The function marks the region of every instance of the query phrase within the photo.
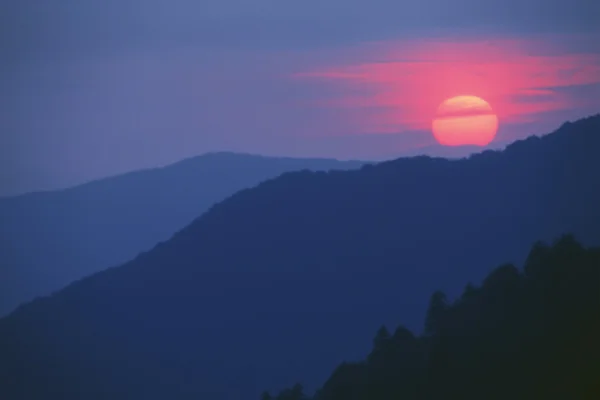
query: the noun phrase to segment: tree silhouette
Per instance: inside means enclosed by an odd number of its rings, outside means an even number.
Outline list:
[[[386,326],[382,325],[377,332],[375,337],[373,341],[373,345],[374,351],[383,350],[385,347],[390,338],[390,333]]]
[[[392,336],[384,325],[376,333],[371,352],[364,363],[342,363],[314,396],[314,400],[389,400],[393,399],[422,400],[463,399],[467,400],[492,399],[563,399],[590,400],[600,398],[600,382],[597,374],[600,369],[600,248],[585,249],[569,234],[549,245],[538,243],[533,245],[522,272],[510,264],[504,264],[493,270],[483,281],[479,288],[469,283],[461,296],[450,304],[440,290],[432,294],[422,337],[417,337],[403,326],[398,327]]]
[[[436,291],[431,296],[425,322],[425,327],[424,331],[425,335],[430,336],[434,335],[441,327],[442,319],[447,310],[448,307],[446,295],[441,291]]]
[[[273,398],[269,392],[268,391],[264,391],[261,396],[261,400],[273,400]]]
[[[275,400],[306,400],[307,396],[304,393],[302,384],[297,383],[290,389],[286,389],[279,393]]]

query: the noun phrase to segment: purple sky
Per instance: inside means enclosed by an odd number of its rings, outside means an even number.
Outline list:
[[[207,152],[225,150],[273,155],[379,159],[414,153],[449,154],[455,149],[439,149],[428,127],[439,102],[458,94],[474,94],[489,101],[501,124],[493,148],[530,134],[548,133],[564,120],[600,112],[600,2],[589,0],[453,0],[323,0],[292,2],[277,0],[118,0],[22,0],[1,2],[0,13],[0,195],[63,187],[126,171],[162,165]]]

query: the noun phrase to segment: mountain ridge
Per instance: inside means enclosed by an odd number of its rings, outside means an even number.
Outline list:
[[[367,161],[355,159],[341,159],[321,157],[305,157],[275,156],[263,155],[251,153],[228,151],[211,151],[198,155],[184,158],[178,161],[155,167],[143,168],[112,175],[96,178],[73,185],[65,187],[53,189],[33,190],[28,192],[17,194],[0,196],[0,201],[40,195],[62,193],[66,191],[79,190],[83,187],[122,179],[134,177],[148,173],[170,170],[175,167],[179,167],[200,161],[207,161],[212,158],[221,158],[222,162],[224,157],[241,159],[242,158],[264,160],[291,161],[321,162],[328,163],[335,163],[355,165],[360,165],[368,163],[374,163],[379,161]]]
[[[6,267],[0,273],[0,316],[21,302],[57,290],[74,279],[86,276],[92,272],[123,263],[161,240],[165,240],[207,209],[210,205],[244,188],[253,186],[265,179],[296,169],[356,168],[363,163],[351,161],[346,162],[329,159],[304,159],[266,157],[225,152],[219,152],[194,157],[163,167],[132,172],[102,179],[58,191],[38,192],[0,199],[0,263]]]
[[[309,390],[322,382],[342,359],[361,359],[369,350],[367,344],[377,326],[402,320],[410,328],[421,327],[429,293],[440,288],[452,296],[460,291],[466,281],[479,282],[495,266],[508,262],[521,263],[534,242],[572,233],[585,243],[600,243],[600,157],[600,115],[562,126],[555,133],[518,142],[501,151],[485,152],[460,161],[417,157],[386,162],[352,171],[288,173],[232,195],[163,242],[126,263],[73,284],[53,296],[27,305],[0,321],[3,348],[9,355],[1,365],[16,382],[27,382],[30,373],[44,373],[44,365],[54,365],[53,373],[86,382],[78,393],[66,383],[50,382],[47,387],[32,388],[16,383],[12,393],[38,395],[58,391],[66,398],[101,398],[103,390],[127,398],[224,398],[255,399],[264,388],[290,387],[299,376],[306,379]],[[47,318],[62,322],[59,327],[46,322]],[[43,365],[31,372],[24,366]],[[135,382],[147,382],[142,388]]]

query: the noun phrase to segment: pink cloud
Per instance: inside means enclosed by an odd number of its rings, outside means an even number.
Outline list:
[[[327,85],[336,85],[339,95],[318,100],[315,106],[353,109],[363,132],[398,132],[404,130],[429,129],[438,105],[448,98],[460,95],[475,95],[488,101],[502,124],[533,122],[543,113],[581,108],[600,108],[600,99],[580,99],[559,89],[600,84],[600,54],[589,52],[570,53],[558,46],[552,47],[551,40],[538,37],[533,39],[443,40],[421,39],[417,40],[373,43],[364,46],[362,61],[354,63],[349,62],[298,73],[293,76],[298,79],[318,80]]]

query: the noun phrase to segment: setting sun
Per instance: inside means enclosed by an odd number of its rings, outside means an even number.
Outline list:
[[[486,101],[477,96],[457,96],[446,100],[438,107],[435,119],[432,124],[432,130],[435,138],[440,144],[448,146],[473,145],[484,146],[488,145],[495,137],[498,127],[498,119],[491,107]]]

